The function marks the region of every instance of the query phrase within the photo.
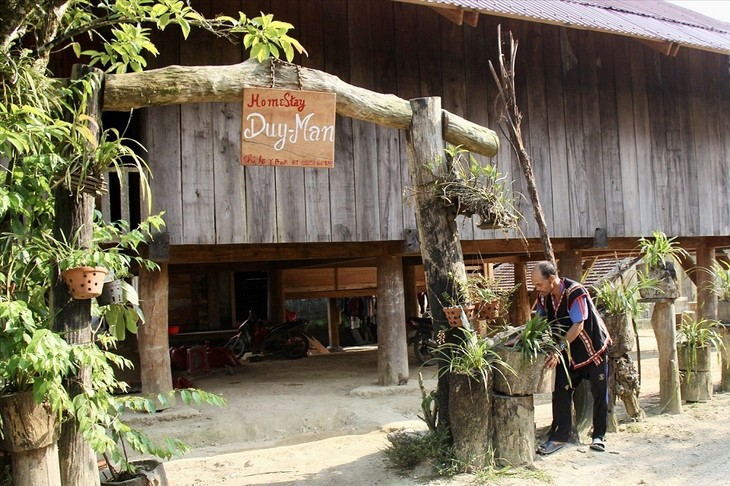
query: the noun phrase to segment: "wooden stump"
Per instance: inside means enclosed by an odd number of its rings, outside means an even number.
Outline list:
[[[638,395],[640,388],[639,377],[631,359],[628,355],[617,358],[610,358],[609,367],[609,374],[608,391],[609,395],[608,412],[608,432],[614,432],[618,431],[618,423],[614,413],[615,402],[618,397],[623,401],[626,411],[630,418],[636,421],[642,421],[645,417],[645,413],[641,407],[638,400]]]
[[[493,444],[495,452],[495,459],[498,465],[515,467],[522,466],[528,466],[533,463],[536,448],[533,395],[511,396],[494,393],[493,398],[493,422],[499,426],[494,427],[493,438]]]
[[[701,348],[689,348],[685,345],[681,344],[677,346],[678,364],[681,376],[681,385],[680,389],[682,400],[689,402],[704,402],[712,398],[713,390],[711,368],[711,364],[712,350],[709,346]]]
[[[36,403],[31,391],[3,396],[0,400],[0,416],[3,422],[2,427],[3,437],[0,441],[0,449],[10,451],[12,455],[13,484],[17,486],[53,486],[61,484],[61,476],[58,449],[56,443],[58,436],[56,417],[47,405]]]
[[[544,355],[540,355],[531,362],[526,362],[519,351],[508,347],[499,347],[495,350],[506,366],[497,362],[497,369],[494,375],[494,390],[505,395],[518,396],[532,395],[536,393],[548,393],[553,391],[555,376],[555,368],[548,369],[544,367],[545,359]]]
[[[711,371],[682,371],[681,390],[681,398],[687,402],[704,402],[712,399],[713,389]]]
[[[673,300],[656,302],[651,319],[652,326],[657,342],[659,356],[658,360],[660,376],[660,413],[682,413],[680,393],[680,384],[676,345],[676,336]]]
[[[449,378],[449,417],[456,458],[469,468],[470,466],[477,469],[486,465],[488,457],[490,405],[490,383],[475,379],[463,373],[450,373]]]

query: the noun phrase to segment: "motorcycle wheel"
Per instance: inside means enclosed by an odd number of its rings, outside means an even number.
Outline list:
[[[427,366],[435,365],[437,361],[434,350],[435,350],[435,346],[428,334],[419,334],[414,338],[413,347],[416,360],[420,365]]]
[[[241,358],[245,352],[245,348],[243,340],[238,336],[234,336],[225,343],[224,347],[231,350],[237,358]]]
[[[287,338],[283,344],[283,352],[285,357],[289,359],[298,359],[306,357],[308,355],[309,345],[309,340],[303,333],[293,332],[288,334]]]

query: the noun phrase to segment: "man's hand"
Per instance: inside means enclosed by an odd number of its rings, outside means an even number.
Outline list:
[[[545,360],[545,368],[551,369],[556,367],[559,361],[559,354],[555,351],[551,351],[548,355]]]

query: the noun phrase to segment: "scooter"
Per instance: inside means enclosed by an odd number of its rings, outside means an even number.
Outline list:
[[[419,317],[411,316],[406,319],[407,341],[409,345],[413,345],[414,354],[417,362],[421,365],[430,366],[436,364],[436,349],[438,346],[435,335],[433,323],[431,317]]]
[[[307,356],[310,344],[307,332],[308,321],[304,319],[298,319],[268,326],[251,311],[248,318],[241,323],[236,334],[227,341],[224,347],[230,349],[239,359],[249,352],[256,356],[283,356],[289,359],[299,359]]]

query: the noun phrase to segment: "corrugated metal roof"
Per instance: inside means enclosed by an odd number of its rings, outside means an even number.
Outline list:
[[[677,5],[661,0],[399,0],[408,2],[439,7],[456,7],[466,11],[474,11],[485,14],[535,21],[579,29],[598,31],[633,37],[726,54],[730,54],[730,24],[710,18]]]

